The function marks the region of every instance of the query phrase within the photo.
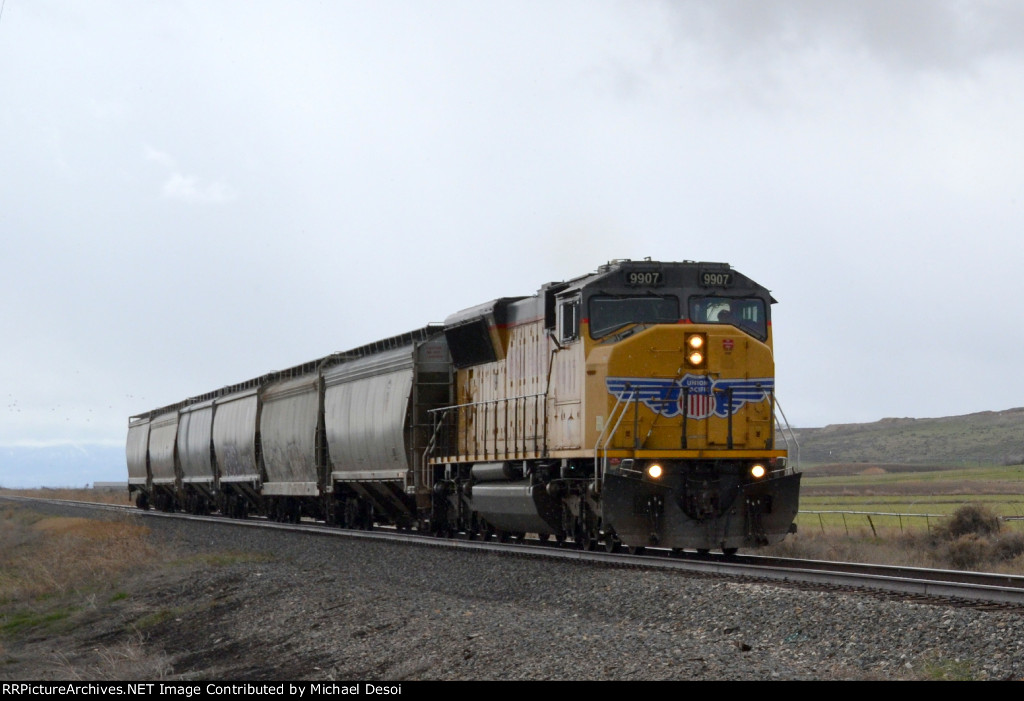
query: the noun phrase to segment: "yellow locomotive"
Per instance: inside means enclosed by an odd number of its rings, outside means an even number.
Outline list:
[[[648,546],[726,551],[777,542],[794,530],[800,475],[787,467],[787,452],[776,443],[774,368],[769,291],[722,263],[644,261],[614,261],[588,276],[543,286],[536,296],[498,299],[447,318],[444,331],[455,369],[455,405],[434,409],[434,433],[423,464],[435,489],[431,520],[435,530],[512,539],[531,532],[591,548],[601,541],[612,552],[624,545],[637,552]]]

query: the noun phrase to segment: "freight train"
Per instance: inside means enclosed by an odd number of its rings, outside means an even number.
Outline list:
[[[527,534],[588,549],[643,551],[646,547],[733,551],[778,542],[795,530],[800,474],[789,461],[775,392],[770,291],[723,263],[615,260],[588,275],[543,285],[535,295],[500,298],[459,312],[435,324],[226,387],[129,418],[126,449],[129,489],[139,507],[245,517],[251,514],[291,522],[306,516],[353,529],[385,525],[437,535],[522,540]]]

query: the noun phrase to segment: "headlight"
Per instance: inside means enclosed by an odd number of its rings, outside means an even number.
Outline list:
[[[646,472],[649,477],[656,480],[660,478],[663,473],[663,469],[660,465],[656,463],[652,463],[646,468]]]
[[[694,333],[686,336],[685,341],[686,357],[686,361],[689,366],[693,368],[702,368],[707,360],[703,349],[707,344],[706,334]]]
[[[750,475],[756,479],[760,479],[764,477],[766,473],[766,469],[764,465],[760,464],[756,464],[751,467],[750,471]]]

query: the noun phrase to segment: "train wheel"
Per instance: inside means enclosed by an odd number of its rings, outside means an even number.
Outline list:
[[[374,526],[374,514],[372,505],[368,503],[361,503],[361,521],[360,528],[364,530],[373,530]]]
[[[697,548],[696,550],[699,555],[704,556],[709,554],[710,553],[710,549],[706,548]]]
[[[643,555],[646,551],[646,547],[642,546],[633,546],[629,548],[630,553],[634,555]]]
[[[350,497],[344,499],[344,503],[341,526],[345,528],[355,528],[357,524],[359,516],[359,505],[357,499]]]
[[[541,544],[547,544],[549,541],[551,536],[547,533],[538,534],[538,542]]]
[[[578,548],[587,551],[594,551],[598,544],[598,540],[596,530],[591,522],[591,519],[587,518],[585,512],[576,525],[576,529],[575,538]]]
[[[738,548],[734,547],[724,548],[722,551],[725,556],[733,556],[737,554]]]
[[[463,537],[467,540],[475,540],[480,533],[481,527],[475,514],[471,514],[463,530]]]
[[[605,550],[609,553],[619,553],[622,549],[622,544],[618,537],[613,531],[605,535]]]
[[[586,551],[592,551],[596,550],[598,542],[596,537],[588,530],[580,528],[577,533],[575,538],[578,549]]]

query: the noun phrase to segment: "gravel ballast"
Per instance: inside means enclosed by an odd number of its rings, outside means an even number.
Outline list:
[[[999,680],[1024,678],[1024,615],[1014,611],[986,611],[707,577],[371,541],[150,518],[145,521],[163,560],[133,573],[116,587],[127,596],[97,598],[77,616],[74,627],[55,640],[52,635],[6,640],[2,679],[101,678],[191,680],[796,680],[965,678]]]

